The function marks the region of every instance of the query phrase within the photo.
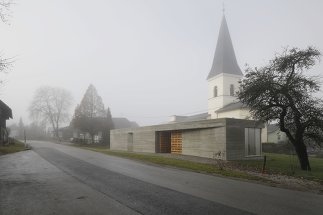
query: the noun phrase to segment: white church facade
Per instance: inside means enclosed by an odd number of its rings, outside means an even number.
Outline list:
[[[244,76],[237,62],[225,16],[223,16],[213,61],[211,69],[207,77],[208,89],[208,112],[192,116],[173,116],[170,123],[161,125],[149,126],[131,129],[118,129],[112,130],[110,135],[111,149],[116,150],[122,150],[138,152],[165,153],[172,153],[230,160],[244,159],[261,155],[261,142],[267,142],[267,131],[264,123],[252,120],[248,108],[238,101],[236,94],[239,88],[239,81]]]

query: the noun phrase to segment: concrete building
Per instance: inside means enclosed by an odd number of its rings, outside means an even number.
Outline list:
[[[206,120],[158,125],[135,128],[121,129],[117,129],[111,130],[110,135],[111,149],[132,152],[167,153],[181,154],[226,160],[238,160],[245,159],[249,157],[259,156],[261,153],[261,139],[260,134],[263,127],[263,123],[258,122],[251,120],[232,119],[228,118]]]
[[[261,155],[261,142],[267,142],[267,131],[263,124],[251,119],[250,113],[248,108],[238,101],[236,93],[239,88],[239,80],[244,76],[237,62],[225,16],[223,16],[213,61],[211,69],[207,77],[208,87],[208,112],[192,116],[172,116],[170,123],[162,125],[144,127],[133,129],[123,129],[111,130],[111,149],[141,152],[164,153],[173,153],[229,160],[245,159],[251,156],[257,156]]]

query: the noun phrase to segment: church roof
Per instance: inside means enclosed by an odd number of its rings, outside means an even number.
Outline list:
[[[224,73],[232,74],[237,75],[243,75],[238,65],[235,54],[230,35],[225,16],[223,15],[222,21],[219,33],[217,44],[213,61],[212,67],[208,75],[207,79],[209,79],[219,74]]]
[[[216,111],[217,112],[219,113],[222,112],[230,111],[235,110],[247,108],[247,106],[241,102],[239,100],[238,102],[232,103],[231,103]]]
[[[170,123],[179,122],[186,122],[195,121],[204,120],[208,118],[209,116],[210,115],[206,112],[207,113],[203,113],[189,116],[181,116],[175,115],[175,120]]]

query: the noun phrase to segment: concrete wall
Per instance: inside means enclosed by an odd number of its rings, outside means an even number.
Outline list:
[[[155,130],[149,127],[141,127],[143,128],[125,129],[115,129],[110,131],[110,148],[114,150],[132,151],[139,152],[146,152],[155,153]],[[128,135],[132,135],[132,143],[130,140]]]
[[[221,127],[219,128],[212,128],[200,129],[184,131],[182,133],[183,141],[182,150],[182,154],[202,157],[213,158],[226,159],[225,152],[225,146],[226,138],[225,127]]]
[[[118,150],[156,153],[156,133],[164,131],[182,131],[182,154],[186,155],[190,155],[210,158],[214,158],[228,160],[236,160],[245,158],[244,129],[246,127],[262,127],[262,124],[254,121],[247,120],[223,118],[223,119],[206,120],[190,122],[177,123],[143,127],[139,128],[119,129],[111,130],[110,136],[111,140],[110,146],[112,150]],[[132,141],[129,140],[129,135],[132,136]]]
[[[253,120],[253,118],[251,116],[248,108],[241,108],[243,109],[238,109],[230,111],[222,112],[218,113],[217,116],[219,118],[231,118],[242,119],[246,119]],[[262,127],[261,136],[261,141],[262,143],[269,142],[268,136],[268,132],[267,127],[266,125],[263,129]]]
[[[226,134],[227,132],[226,139],[226,159],[229,160],[235,160],[246,159],[245,148],[245,128],[264,128],[264,124],[260,122],[249,120],[243,120],[227,119]],[[261,147],[261,144],[258,146]]]

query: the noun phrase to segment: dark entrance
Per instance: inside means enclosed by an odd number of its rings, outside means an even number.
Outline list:
[[[159,153],[168,153],[181,154],[182,152],[182,132],[180,131],[161,131],[156,133],[156,152]]]
[[[166,132],[157,132],[156,150],[157,153],[171,153],[171,132],[164,131]]]

